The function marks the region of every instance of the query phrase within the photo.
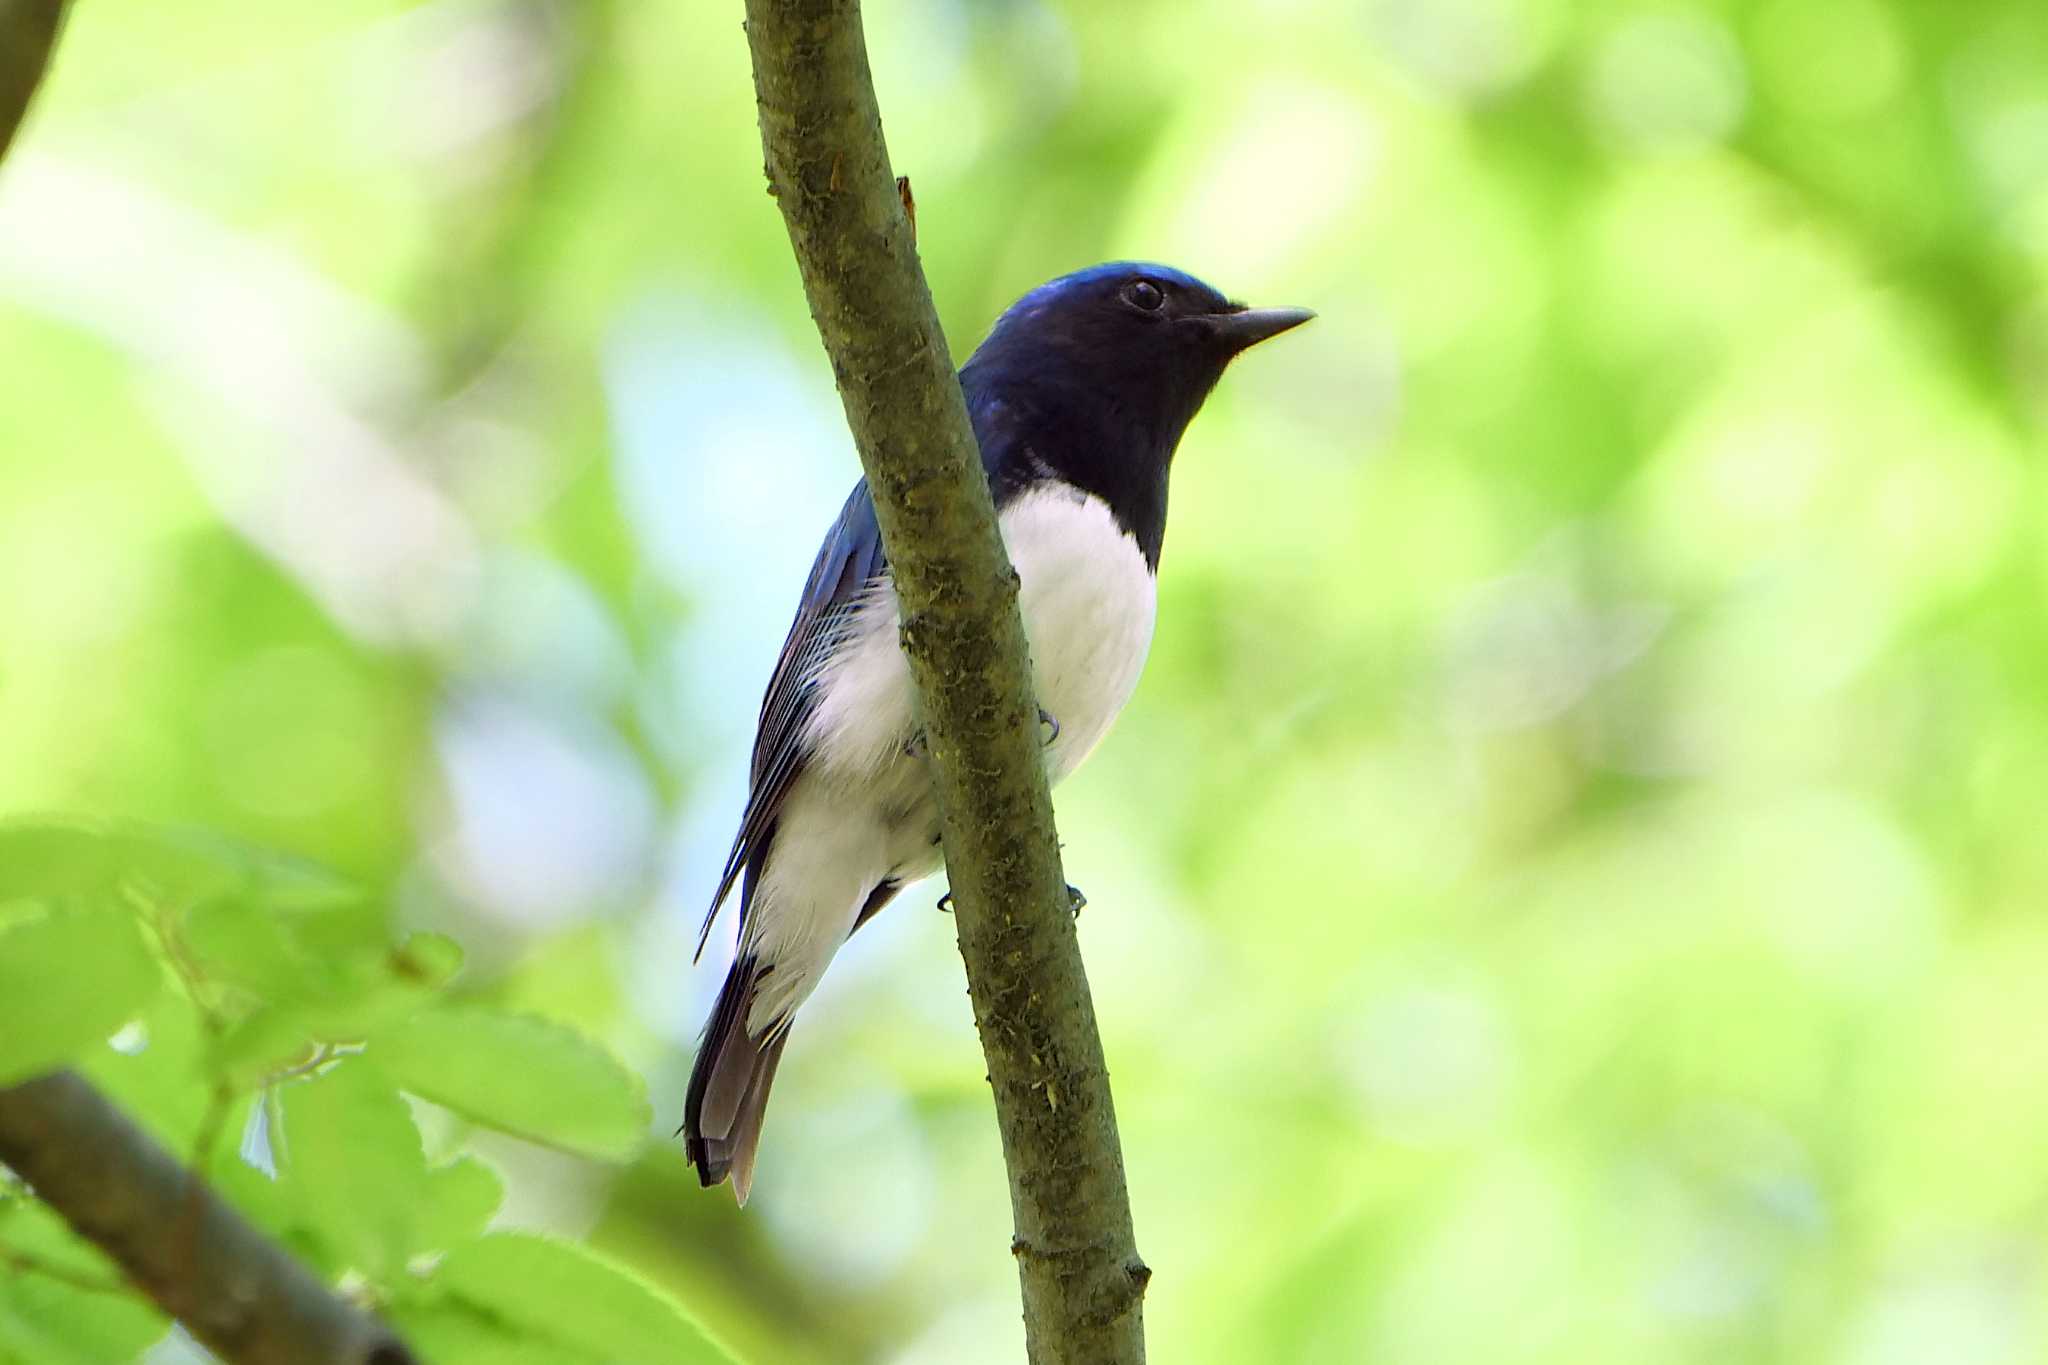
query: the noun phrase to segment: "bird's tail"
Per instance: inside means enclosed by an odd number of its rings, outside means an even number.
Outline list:
[[[767,1099],[789,1030],[787,1019],[758,1037],[750,1034],[745,1023],[758,984],[772,968],[760,966],[752,956],[742,956],[730,969],[706,1028],[689,1083],[683,1124],[687,1157],[706,1188],[730,1178],[738,1202],[743,1206],[748,1198]]]

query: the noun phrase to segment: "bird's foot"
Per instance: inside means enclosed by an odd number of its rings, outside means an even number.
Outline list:
[[[1081,911],[1088,903],[1085,895],[1079,888],[1067,883],[1066,890],[1069,901],[1069,913],[1077,919]],[[937,909],[943,913],[952,913],[953,895],[950,890],[943,894],[937,903]]]
[[[1038,718],[1041,726],[1045,728],[1047,732],[1041,742],[1042,747],[1048,747],[1058,739],[1060,732],[1060,725],[1056,718],[1040,706],[1038,712]]]
[[[919,727],[904,744],[902,751],[905,757],[923,758],[928,756],[928,744],[925,731]]]

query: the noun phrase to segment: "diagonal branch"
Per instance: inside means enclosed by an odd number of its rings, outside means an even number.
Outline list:
[[[65,1071],[0,1089],[0,1161],[26,1181],[40,1199],[119,1265],[134,1284],[224,1360],[241,1365],[413,1365],[414,1357],[391,1331],[335,1294],[238,1214],[75,1073]]]
[[[1137,1255],[1105,1061],[1070,914],[1044,773],[1015,573],[1005,555],[965,405],[888,163],[856,0],[747,0],[748,29],[770,193],[777,199],[869,482],[901,606],[902,631],[931,752],[959,942],[994,1095],[1010,1182],[1028,1350],[1034,1365],[1143,1360],[1140,1303],[1149,1272]]]

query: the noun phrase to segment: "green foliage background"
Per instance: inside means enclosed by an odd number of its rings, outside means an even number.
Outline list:
[[[1058,807],[1116,1082],[1160,1361],[2012,1363],[2048,1356],[2048,1005],[2048,541],[2048,8],[1980,0],[1360,0],[1046,5],[1026,0],[872,4],[869,34],[895,161],[914,178],[925,264],[960,355],[1013,296],[1064,269],[1124,254],[1170,260],[1254,301],[1314,305],[1321,320],[1239,364],[1181,449],[1155,653],[1131,713]],[[1005,1190],[949,924],[913,893],[844,953],[784,1064],[753,1206],[696,1191],[669,1136],[716,963],[690,968],[696,921],[737,810],[750,717],[813,544],[855,471],[761,170],[737,6],[580,0],[284,5],[89,0],[0,189],[0,814],[75,813],[0,836],[0,1071],[74,1058],[319,1266],[368,1286],[441,1360],[710,1359],[673,1304],[749,1360],[923,1364],[1019,1357]],[[67,1280],[105,1274],[33,1205],[0,1203],[0,1351],[25,1360],[128,1360],[163,1324]]]

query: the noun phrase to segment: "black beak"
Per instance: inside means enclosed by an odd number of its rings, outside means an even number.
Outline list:
[[[1210,321],[1216,333],[1234,354],[1304,323],[1315,317],[1314,311],[1304,308],[1271,308],[1267,309],[1248,309],[1212,315]]]

